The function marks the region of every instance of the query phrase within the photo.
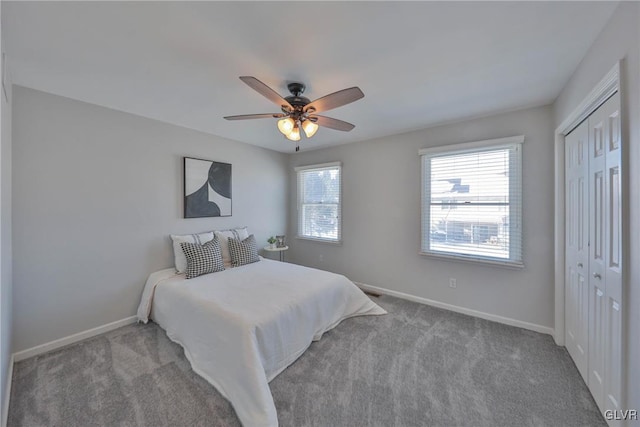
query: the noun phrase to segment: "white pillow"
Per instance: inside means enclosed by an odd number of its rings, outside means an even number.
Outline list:
[[[182,235],[172,235],[175,264],[176,271],[179,273],[184,273],[187,268],[187,260],[180,243],[196,243],[203,244],[212,240],[213,240],[214,236],[213,232],[203,232],[205,233]]]
[[[249,237],[247,227],[238,228],[227,230],[214,231],[214,232],[220,243],[224,265],[226,269],[231,268],[231,257],[228,244],[228,238],[232,238],[237,239],[241,241]]]

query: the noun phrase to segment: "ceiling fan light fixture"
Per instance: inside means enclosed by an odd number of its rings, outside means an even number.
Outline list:
[[[278,119],[277,128],[287,139],[296,142],[301,141],[301,128],[307,138],[313,137],[317,131],[319,126],[345,132],[351,131],[355,126],[348,122],[316,114],[331,110],[354,102],[364,97],[364,93],[356,86],[334,92],[312,101],[301,95],[304,91],[305,85],[299,82],[288,83],[287,87],[291,95],[284,98],[271,88],[253,76],[240,76],[240,80],[273,103],[280,107],[281,112],[277,113],[249,114],[229,116],[223,118],[227,120],[240,120],[270,118]],[[295,151],[299,150],[298,143]]]
[[[286,138],[292,141],[299,141],[301,138],[300,134],[300,130],[297,124],[296,124],[289,134],[285,134]]]
[[[317,131],[319,126],[315,123],[308,119],[302,123],[302,127],[305,134],[307,138],[311,138]]]
[[[295,126],[295,124],[294,120],[290,117],[286,117],[278,121],[278,125],[277,125],[279,130],[283,135],[288,136],[293,130]]]

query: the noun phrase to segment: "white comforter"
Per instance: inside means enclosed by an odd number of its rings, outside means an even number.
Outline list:
[[[268,383],[301,355],[311,343],[346,318],[359,315],[377,315],[386,313],[344,276],[292,264],[268,260],[262,260],[252,264],[187,280],[172,269],[163,270],[152,274],[147,281],[138,310],[138,319],[146,323],[150,316],[165,330],[170,339],[182,345],[193,369],[218,389],[231,402],[243,426],[278,426],[275,407]]]

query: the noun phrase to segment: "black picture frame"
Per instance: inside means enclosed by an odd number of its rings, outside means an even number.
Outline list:
[[[221,217],[227,217],[232,216],[232,164],[190,157],[183,157],[184,191],[184,218]]]

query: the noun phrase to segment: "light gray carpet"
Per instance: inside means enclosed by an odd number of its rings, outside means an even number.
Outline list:
[[[564,349],[554,345],[552,337],[385,296],[375,300],[390,314],[348,319],[311,346],[303,356],[270,383],[281,426],[567,426],[606,425],[578,372]],[[181,348],[170,341],[156,324],[133,325],[15,364],[8,426],[239,426],[238,421],[229,403],[210,385],[191,370]]]

